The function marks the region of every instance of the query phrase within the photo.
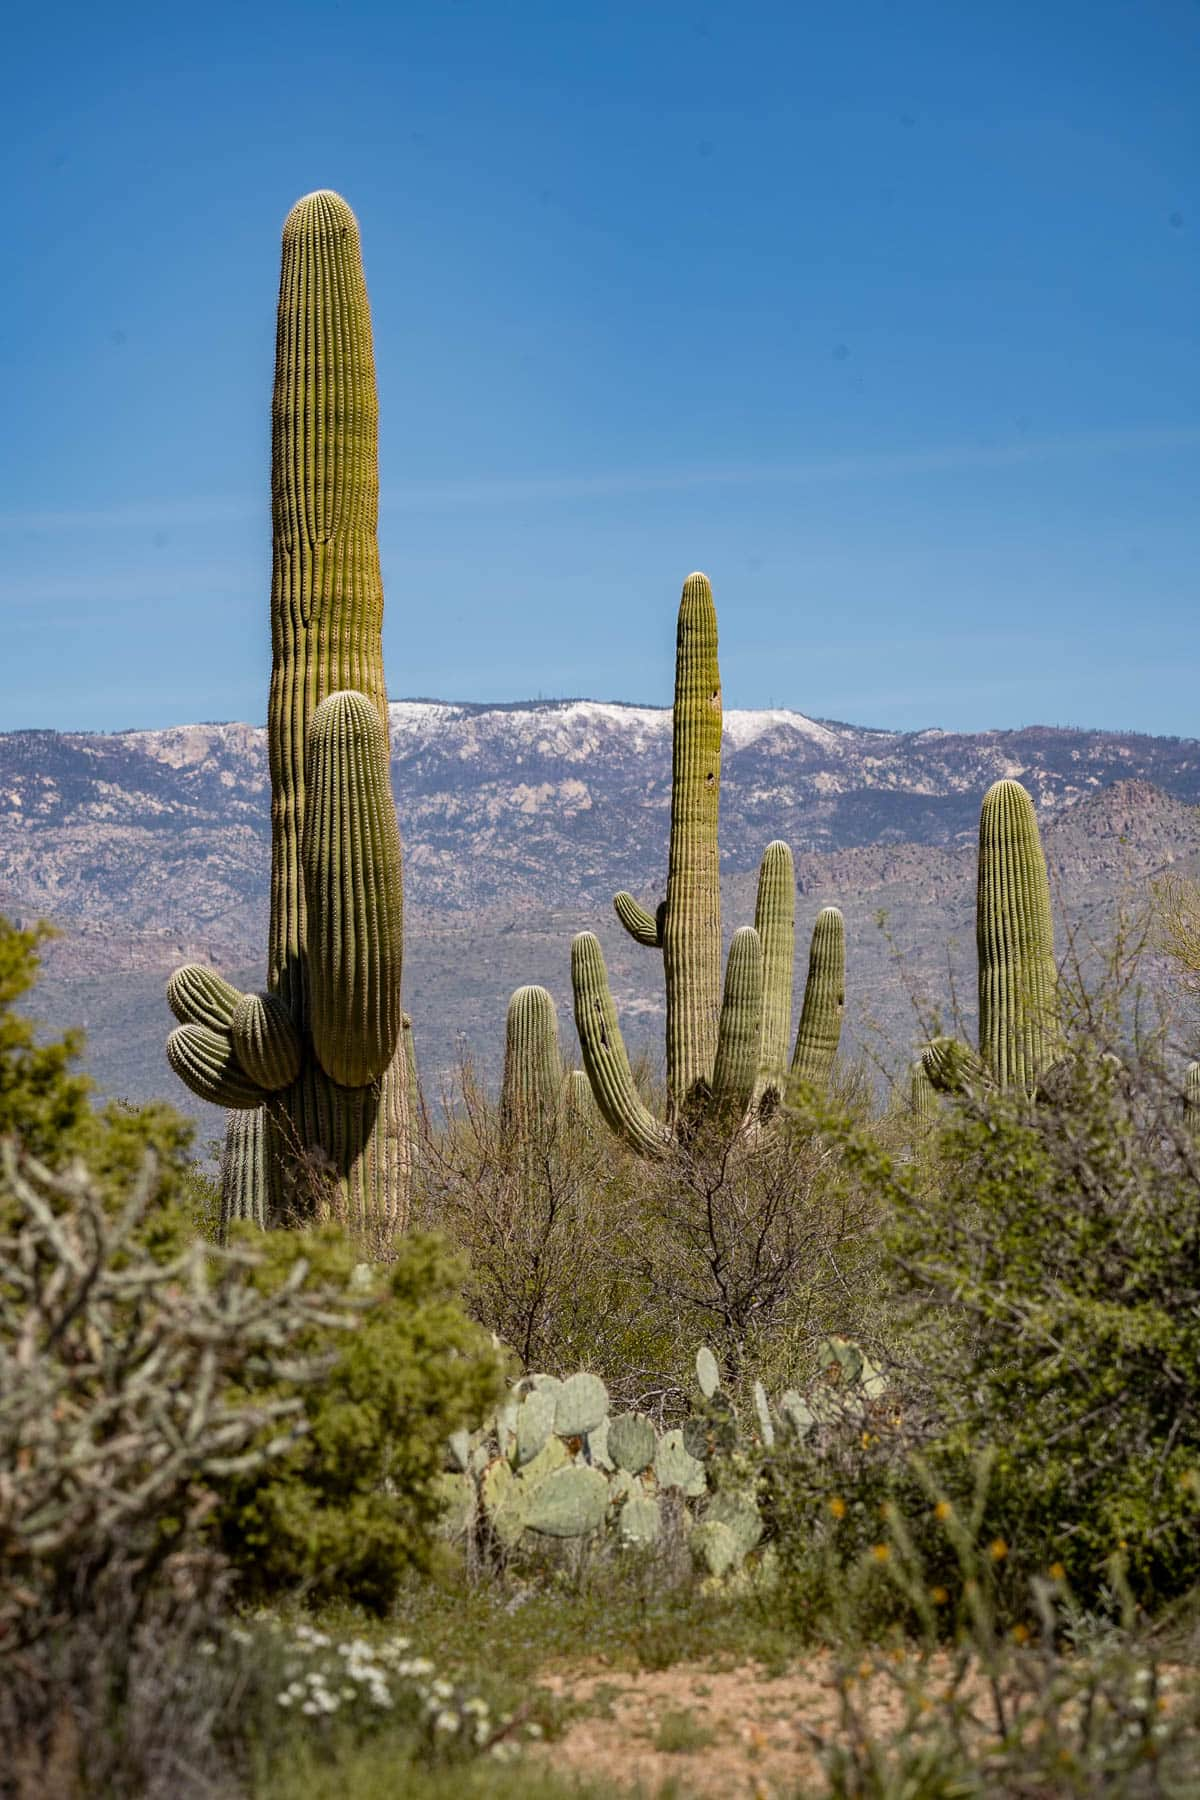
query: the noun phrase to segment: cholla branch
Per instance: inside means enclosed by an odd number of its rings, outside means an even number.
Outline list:
[[[139,1244],[138,1233],[154,1203],[154,1166],[149,1162],[123,1202],[115,1204],[81,1165],[53,1174],[9,1141],[0,1144],[0,1661],[59,1617],[65,1600],[106,1571],[153,1565],[184,1544],[213,1503],[210,1482],[261,1466],[293,1445],[306,1428],[303,1397],[295,1390],[324,1376],[332,1358],[297,1355],[299,1333],[354,1328],[364,1303],[357,1296],[307,1288],[308,1266],[300,1259],[271,1293],[253,1285],[260,1254],[241,1245],[223,1250],[196,1239],[169,1260],[158,1261]]]

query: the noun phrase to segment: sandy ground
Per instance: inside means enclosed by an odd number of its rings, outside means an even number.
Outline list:
[[[581,1704],[588,1710],[541,1752],[560,1771],[571,1770],[625,1792],[655,1795],[669,1783],[679,1796],[720,1797],[724,1800],[765,1800],[823,1787],[817,1739],[837,1734],[841,1704],[830,1660],[814,1656],[800,1669],[773,1677],[757,1665],[718,1670],[702,1665],[677,1665],[667,1670],[630,1672],[589,1666],[575,1673],[545,1676],[539,1684],[564,1699]],[[874,1679],[864,1699],[873,1728],[885,1732],[898,1726],[904,1711],[897,1689],[883,1678]]]

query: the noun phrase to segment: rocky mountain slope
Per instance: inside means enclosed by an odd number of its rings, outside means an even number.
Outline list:
[[[765,842],[783,836],[797,852],[801,929],[827,900],[844,906],[851,929],[851,1009],[860,1042],[870,1014],[898,1041],[912,1037],[910,986],[944,996],[946,944],[958,934],[969,995],[973,844],[981,792],[1000,774],[1021,778],[1037,799],[1065,918],[1101,922],[1124,886],[1137,891],[1162,867],[1192,864],[1200,853],[1200,741],[1045,728],[967,735],[883,732],[776,711],[725,713],[721,842],[729,928],[753,915],[754,872]],[[406,995],[428,1069],[446,1070],[465,1039],[489,1069],[498,1055],[506,994],[522,981],[544,980],[558,996],[564,1028],[569,1024],[569,936],[584,925],[601,928],[630,1039],[657,1035],[662,973],[611,921],[610,894],[623,885],[650,903],[662,894],[669,806],[670,710],[581,701],[492,707],[403,700],[392,704],[393,778],[406,854]],[[0,910],[21,918],[51,916],[62,928],[35,1004],[48,1022],[87,1022],[95,1070],[110,1091],[182,1097],[161,1063],[163,975],[180,959],[197,956],[257,984],[265,935],[269,854],[269,781],[264,730],[245,724],[204,724],[109,735],[39,732],[0,734]]]

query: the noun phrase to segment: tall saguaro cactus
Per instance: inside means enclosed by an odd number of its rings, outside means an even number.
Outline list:
[[[270,1190],[269,1216],[278,1220],[289,1195],[304,1198],[306,1172],[318,1167],[336,1174],[340,1212],[352,1224],[392,1230],[405,1224],[411,1163],[408,1084],[400,1002],[402,907],[400,844],[389,780],[388,722],[381,639],[383,599],[378,550],[378,414],[370,317],[356,219],[339,195],[319,191],[298,201],[284,225],[272,413],[272,672],[267,716],[272,793],[272,879],[266,992],[243,996],[210,972],[188,967],[173,976],[167,995],[181,1024],[167,1045],[174,1071],[201,1097],[236,1108],[264,1107],[263,1161]]]
[[[983,798],[980,817],[977,876],[976,928],[979,1013],[979,1056],[953,1039],[936,1039],[924,1052],[925,1071],[935,1088],[951,1092],[968,1085],[993,1084],[1036,1093],[1039,1080],[1061,1054],[1061,1041],[1049,882],[1032,799],[1020,782],[1006,778],[993,783]]]
[[[667,1083],[674,1108],[684,1108],[697,1088],[709,1084],[717,1054],[722,997],[720,880],[718,834],[722,720],[722,701],[717,651],[717,622],[711,587],[705,575],[695,572],[684,582],[678,614],[672,755],[672,788],[668,870],[662,937],[667,1006]]]
[[[734,933],[722,991],[718,825],[722,722],[716,612],[708,579],[696,572],[683,585],[677,627],[671,820],[666,898],[653,915],[624,890],[613,899],[617,915],[635,941],[663,952],[667,1007],[668,1120],[657,1119],[638,1094],[622,1037],[599,942],[593,933],[581,933],[572,946],[572,977],[577,1031],[597,1108],[614,1133],[645,1158],[666,1155],[677,1141],[709,1123],[735,1129],[747,1118],[766,1118],[790,1079],[786,1066],[794,953],[795,877],[790,849],[779,841],[767,846],[760,871],[755,926]],[[840,1029],[844,982],[844,940],[840,938],[836,990],[819,1021],[827,1059],[803,1078],[826,1080]]]

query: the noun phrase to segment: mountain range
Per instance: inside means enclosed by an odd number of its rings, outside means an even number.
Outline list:
[[[913,1005],[944,1006],[952,984],[971,1000],[974,843],[981,793],[1000,775],[1020,778],[1037,802],[1060,913],[1060,949],[1069,932],[1102,935],[1122,894],[1136,899],[1162,869],[1200,866],[1200,741],[1047,726],[984,733],[888,732],[773,710],[725,712],[720,839],[727,929],[752,918],[757,864],[766,842],[781,836],[796,853],[799,896],[797,979],[802,982],[807,930],[820,904],[838,903],[848,916],[848,1040],[894,1062],[918,1032]],[[491,1075],[501,1053],[506,995],[523,981],[543,981],[557,997],[565,1040],[570,1044],[569,941],[578,928],[600,931],[630,1046],[656,1048],[662,1019],[661,973],[652,955],[627,939],[611,914],[611,893],[624,886],[650,905],[663,894],[670,797],[671,710],[580,700],[490,705],[404,700],[391,703],[392,773],[405,853],[406,995],[427,1087],[441,1086],[465,1049]],[[46,1026],[87,1025],[90,1067],[105,1090],[134,1098],[166,1096],[215,1132],[220,1116],[184,1095],[161,1060],[169,1021],[161,991],[167,972],[181,960],[207,960],[248,986],[261,983],[268,899],[270,794],[265,729],[241,722],[109,734],[33,731],[0,734],[0,911],[23,921],[48,916],[59,928],[31,1005]]]

